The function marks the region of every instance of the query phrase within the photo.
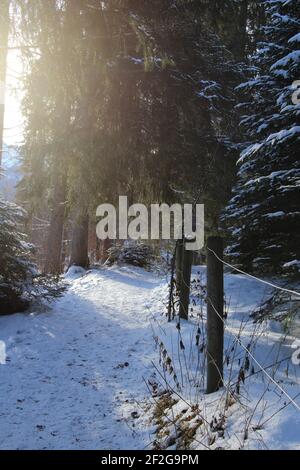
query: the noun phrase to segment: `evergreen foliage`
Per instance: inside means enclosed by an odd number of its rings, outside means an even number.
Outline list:
[[[118,193],[140,201],[176,201],[181,193],[185,202],[199,201],[206,204],[209,223],[213,230],[217,230],[219,213],[230,193],[239,138],[236,123],[234,87],[243,79],[243,69],[230,45],[224,24],[233,8],[230,1],[221,9],[203,0],[198,2],[162,0],[149,3],[130,0],[121,2],[112,0],[101,2],[95,1],[69,2],[29,2],[23,20],[24,37],[41,45],[39,57],[31,55],[24,104],[24,113],[27,119],[26,145],[24,149],[24,168],[26,175],[22,187],[22,197],[31,205],[48,197],[51,205],[57,172],[66,176],[68,207],[74,212],[90,210],[94,214],[95,206],[106,200],[113,203]],[[84,202],[86,207],[78,208]]]
[[[26,241],[26,237],[21,230],[26,215],[23,209],[12,203],[0,199],[0,315],[13,313],[27,309],[32,301],[42,298],[47,299],[58,296],[63,290],[63,286],[58,284],[56,279],[48,276],[40,276],[36,266],[33,261],[34,247]]]
[[[145,244],[141,242],[131,241],[126,241],[124,244],[111,247],[108,251],[108,259],[110,263],[123,263],[136,266],[145,268],[150,267],[154,260],[154,251],[150,246]]]
[[[270,0],[265,2],[267,13],[267,23],[263,30],[263,40],[259,45],[257,53],[253,57],[254,77],[239,87],[245,100],[239,107],[244,111],[241,124],[249,143],[247,147],[242,153],[238,163],[238,182],[224,218],[232,235],[232,241],[228,251],[232,259],[240,263],[248,270],[262,272],[299,272],[300,220],[299,204],[300,196],[300,175],[299,156],[300,128],[299,124],[300,104],[291,100],[295,90],[293,84],[299,77],[300,51],[300,3],[296,0]]]

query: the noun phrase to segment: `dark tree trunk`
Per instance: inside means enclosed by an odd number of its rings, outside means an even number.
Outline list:
[[[178,240],[177,242],[176,255],[176,284],[177,292],[179,293],[181,289],[182,275],[182,266],[184,247],[184,241],[182,240]]]
[[[190,292],[191,274],[193,258],[193,251],[186,250],[184,245],[183,253],[182,258],[182,273],[180,289],[179,300],[179,317],[182,319],[188,320],[189,305],[190,299]]]
[[[216,255],[223,260],[223,240],[219,237],[209,237],[207,244],[207,393],[213,393],[223,386],[223,360],[224,338],[224,296],[223,263],[217,259]]]
[[[101,253],[100,258],[102,263],[104,263],[109,257],[108,251],[112,246],[112,240],[107,238],[107,239],[101,241]]]
[[[72,238],[72,246],[71,251],[70,266],[74,265],[79,266],[83,268],[87,268],[89,263],[88,256],[88,247],[89,217],[87,211],[79,211],[75,219],[73,227]]]
[[[89,221],[89,231],[88,242],[89,260],[90,264],[93,264],[99,261],[98,250],[98,240],[96,232],[96,224],[92,222],[94,221]]]
[[[168,318],[169,323],[174,317],[174,310],[173,299],[174,287],[175,279],[174,279],[176,263],[176,256],[178,248],[178,243],[175,248],[175,251],[172,258],[171,263],[171,269],[170,288],[169,293],[168,312],[167,314]]]
[[[0,5],[0,47],[0,67],[0,166],[1,168],[2,161],[4,142],[3,143],[4,123],[4,117],[5,107],[4,100],[5,96],[4,96],[6,76],[7,58],[8,46],[9,24],[9,0],[1,0]]]
[[[47,273],[56,274],[60,274],[62,270],[62,249],[63,233],[65,213],[65,203],[66,187],[64,179],[58,178],[55,185],[54,192],[53,205],[51,213],[49,232],[47,243],[47,247],[44,271]]]
[[[95,258],[96,262],[102,261],[101,260],[101,245],[100,241],[97,236],[96,239],[96,251]]]
[[[247,31],[248,21],[248,14],[249,2],[248,0],[244,0],[241,5],[241,9],[239,21],[239,36],[240,36],[237,41],[238,44],[237,49],[237,53],[236,57],[237,59],[242,61],[246,59],[247,47],[248,35]]]

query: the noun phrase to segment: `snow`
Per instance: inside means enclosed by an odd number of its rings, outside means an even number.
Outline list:
[[[262,147],[262,144],[257,143],[247,147],[243,152],[242,150],[241,155],[237,162],[237,165],[239,165],[243,163],[249,156],[253,154],[257,151]]]
[[[241,165],[248,159],[260,150],[265,145],[275,145],[278,141],[278,143],[282,143],[289,139],[295,138],[300,138],[300,126],[294,126],[289,129],[284,129],[275,133],[270,134],[262,143],[257,143],[253,144],[248,147],[242,152],[237,164]],[[242,166],[240,172],[244,170]]]
[[[273,70],[280,67],[284,67],[288,65],[291,62],[295,62],[293,63],[298,64],[300,60],[300,50],[296,50],[291,52],[284,57],[280,59],[271,66],[271,70]]]
[[[276,212],[266,214],[263,216],[267,218],[271,218],[284,217],[286,215],[285,212],[281,211],[276,211]]]
[[[254,184],[258,184],[264,182],[268,180],[275,180],[276,178],[281,179],[285,179],[289,177],[293,177],[294,175],[296,178],[299,172],[299,169],[294,168],[287,170],[283,170],[272,172],[268,175],[259,177],[248,181],[245,184],[246,187]],[[255,206],[260,206],[258,205],[257,205]]]
[[[292,128],[279,131],[279,132],[272,134],[267,138],[266,142],[270,142],[273,144],[277,141],[283,142],[284,141],[295,136],[300,137],[300,126],[293,126]]]
[[[6,365],[0,367],[0,394],[2,398],[0,405],[0,449],[136,449],[146,447],[153,439],[151,426],[144,424],[147,420],[147,409],[142,406],[147,390],[142,377],[149,375],[150,360],[156,356],[149,320],[153,293],[161,280],[143,270],[122,268],[90,272],[70,282],[70,288],[63,298],[56,302],[50,311],[43,313],[34,313],[0,318],[0,340],[5,341],[8,360]],[[133,420],[131,413],[141,417]]]
[[[300,42],[300,32],[298,33],[289,39],[289,43],[291,43]]]
[[[194,308],[193,317],[190,322],[181,322],[180,334],[172,324],[164,325],[162,333],[157,332],[167,351],[171,351],[172,365],[177,372],[181,370],[183,387],[172,395],[178,402],[166,415],[165,428],[174,434],[174,427],[167,422],[189,405],[189,410],[184,416],[189,414],[188,421],[193,415],[190,411],[196,402],[199,411],[197,415],[205,423],[198,428],[191,445],[191,449],[300,449],[300,420],[299,365],[293,365],[291,360],[294,337],[288,335],[284,337],[279,323],[271,322],[260,324],[249,321],[249,313],[253,312],[270,293],[261,283],[241,275],[225,274],[225,287],[228,318],[225,324],[225,346],[229,359],[228,365],[224,366],[225,388],[214,394],[205,396],[205,382],[195,378],[201,376],[200,371],[203,358],[195,346],[197,327],[202,331],[206,321],[206,309],[204,303]],[[233,403],[227,408],[228,397],[232,398],[235,384],[239,375],[240,368],[244,363],[247,348],[255,360],[249,355],[250,360],[248,376],[241,388],[240,395],[234,394]],[[215,419],[220,420],[221,415],[225,421],[224,433],[214,432],[211,424]],[[194,275],[200,269],[200,277],[205,283],[205,268],[195,268]],[[179,333],[185,348],[183,351],[176,347]],[[295,401],[297,407],[291,403],[282,390]],[[168,377],[169,386],[175,390],[173,380]],[[262,373],[259,365],[267,370]],[[249,346],[254,339],[255,346]],[[190,422],[195,425],[195,418]],[[278,361],[278,366],[272,365]]]
[[[65,274],[65,279],[70,280],[74,280],[79,278],[85,275],[86,274],[86,270],[84,268],[77,266],[71,266]]]
[[[15,200],[15,195],[16,187],[21,178],[20,173],[20,162],[18,153],[16,148],[12,146],[8,146],[4,145],[4,148],[2,164],[3,174],[0,179],[0,195],[5,199],[11,201]]]
[[[273,72],[273,74],[277,76],[277,77],[281,77],[285,79],[288,79],[289,75],[289,74],[286,70],[282,69],[277,69],[276,71],[276,68]]]
[[[294,23],[298,24],[296,22],[291,16],[287,15],[283,15],[279,13],[273,13],[273,17],[280,23],[280,22],[285,23]],[[288,3],[287,1],[283,2],[282,0],[282,3]],[[275,0],[274,3],[278,2],[278,0]],[[271,3],[273,2],[268,2]]]
[[[72,267],[65,277],[70,285],[67,292],[49,308],[45,310],[0,318],[0,340],[5,344],[7,356],[6,364],[0,366],[0,392],[2,399],[0,405],[0,449],[150,449],[155,437],[155,427],[152,420],[153,402],[147,383],[154,381],[160,382],[159,369],[159,352],[154,341],[163,341],[172,358],[175,369],[179,371],[180,355],[176,322],[168,323],[164,313],[168,290],[167,278],[136,267],[120,266],[87,271]],[[263,444],[269,448],[300,448],[300,413],[291,404],[270,418],[287,400],[261,373],[257,373],[243,388],[240,401],[229,408],[226,418],[226,439],[219,437],[211,447],[239,448],[246,419],[254,412],[253,423],[271,419],[258,431],[249,430],[250,435],[244,447],[257,448]],[[247,345],[256,333],[255,347],[251,351],[260,363],[267,366],[279,357],[291,355],[292,337],[283,345],[281,332],[271,324],[261,326],[249,321],[249,316],[270,293],[269,288],[253,279],[228,273],[224,276],[228,319],[226,324],[225,347],[229,352],[235,336],[242,331],[241,343]],[[189,322],[182,322],[180,333],[185,346],[185,359],[182,378],[184,385],[180,392],[185,401],[179,400],[170,414],[196,400],[208,420],[214,416],[222,401],[223,391],[209,396],[204,395],[202,388],[194,383],[195,371],[199,370],[199,354],[194,341],[194,336],[199,324],[199,312],[205,325],[205,303],[198,300]],[[299,390],[299,383],[294,375],[294,366],[290,365],[288,378],[281,368],[274,378],[294,397]],[[205,267],[194,267],[193,276],[205,283]],[[199,427],[192,448],[204,448],[198,443],[204,438]],[[237,348],[237,358],[242,359],[243,351],[241,344]],[[233,376],[238,373],[239,366],[237,362],[233,368]],[[196,299],[196,290],[193,286],[192,299]],[[265,394],[255,410],[255,404]],[[226,368],[226,381],[230,377]],[[171,377],[167,380],[175,387]]]
[[[286,262],[283,266],[283,268],[287,268],[294,267],[298,269],[300,272],[300,260],[291,260],[293,261]]]

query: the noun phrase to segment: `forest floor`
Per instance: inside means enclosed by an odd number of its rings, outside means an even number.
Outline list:
[[[197,331],[201,328],[199,343],[202,339],[205,314],[202,300],[198,298],[196,280],[193,289],[193,311],[191,321],[182,323],[180,332],[176,327],[176,322],[168,323],[164,316],[168,287],[164,277],[140,269],[122,266],[92,270],[85,273],[72,271],[67,278],[69,286],[63,297],[53,303],[50,309],[0,318],[0,340],[6,344],[6,364],[0,366],[0,449],[151,449],[155,440],[159,446],[172,449],[179,443],[175,432],[188,423],[195,425],[186,445],[195,448],[300,448],[300,412],[264,374],[252,362],[244,374],[249,375],[249,367],[256,369],[253,377],[242,384],[240,395],[225,408],[224,391],[207,397],[203,393],[201,352],[195,342]],[[256,334],[252,353],[264,367],[289,355],[288,362],[284,361],[272,369],[275,379],[290,396],[299,393],[298,366],[292,366],[290,359],[293,352],[290,346],[291,338],[282,343],[282,332],[271,323],[263,327],[255,326],[248,316],[268,294],[266,286],[240,275],[226,274],[225,279],[228,319],[225,340],[228,362],[225,377],[231,385],[238,375],[245,356],[236,335],[247,345]],[[170,356],[174,369],[171,373],[161,368],[160,353],[163,360]],[[204,268],[195,268],[194,275],[197,280],[205,275]],[[216,425],[208,428],[204,424],[215,421]],[[158,423],[161,431],[155,434]],[[178,346],[181,339],[184,349]],[[174,382],[174,370],[178,375]],[[180,388],[175,389],[176,380]]]
[[[76,279],[76,275],[69,279],[71,285],[64,297],[56,302],[49,311],[0,318],[0,339],[6,343],[7,364],[0,366],[0,449],[133,449],[146,447],[153,439],[149,425],[145,426],[147,419],[144,403],[146,394],[143,378],[149,376],[150,361],[156,356],[152,332],[149,325],[147,308],[151,305],[153,293],[161,280],[142,270],[125,268],[94,271]]]

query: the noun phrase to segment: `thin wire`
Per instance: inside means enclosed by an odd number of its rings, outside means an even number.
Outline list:
[[[300,407],[288,393],[277,383],[265,369],[257,360],[246,346],[242,343],[241,339],[237,336],[231,331],[229,329],[225,322],[223,317],[219,314],[217,310],[211,301],[211,299],[209,299],[210,303],[213,308],[213,309],[218,316],[221,320],[223,322],[224,326],[229,332],[238,342],[242,347],[249,355],[256,364],[261,370],[277,388],[279,388],[281,391],[300,412]]]
[[[288,293],[296,295],[300,297],[300,293],[292,290],[281,287],[270,282],[259,278],[255,276],[245,272],[242,270],[226,262],[219,257],[212,249],[208,248],[208,250],[214,254],[217,259],[225,265],[242,274],[249,277],[254,279],[262,283],[270,286],[279,290],[284,291]]]
[[[20,123],[20,124],[10,127],[6,127],[2,130],[6,131],[15,130],[13,129],[19,128],[24,126],[24,123]]]

